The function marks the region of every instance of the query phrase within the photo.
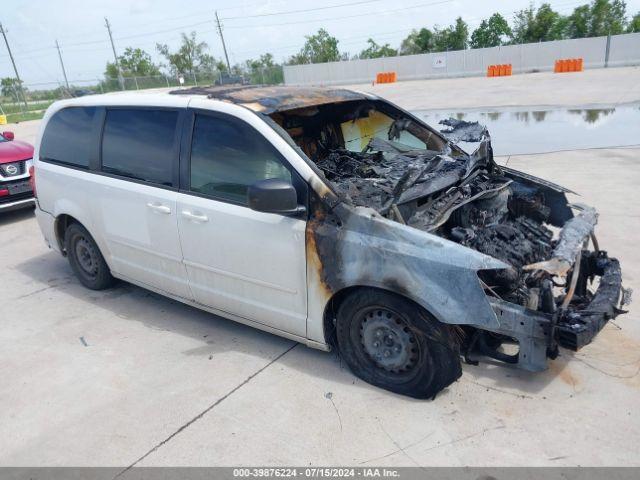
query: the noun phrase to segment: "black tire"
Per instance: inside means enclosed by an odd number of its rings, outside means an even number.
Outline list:
[[[65,230],[65,248],[70,265],[76,275],[82,284],[86,287],[93,290],[102,290],[113,286],[115,280],[98,247],[94,240],[86,229],[77,223],[73,223]]]
[[[338,307],[336,331],[339,353],[355,375],[369,383],[393,392],[416,398],[434,398],[436,394],[459,378],[461,374],[459,346],[450,327],[439,322],[422,308],[411,301],[389,292],[375,289],[361,289],[346,298]]]

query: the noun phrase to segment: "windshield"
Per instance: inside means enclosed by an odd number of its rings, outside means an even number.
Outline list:
[[[344,139],[344,144],[346,149],[353,152],[362,152],[368,148],[372,139],[391,140],[389,133],[393,131],[394,119],[381,111],[375,110],[370,110],[366,116],[353,120],[349,120],[340,124],[341,132]],[[427,149],[427,144],[416,136],[405,130],[401,130],[396,133],[395,141],[411,149]]]
[[[1,133],[0,135],[0,143],[8,141]]]
[[[387,102],[372,100],[358,100],[360,101],[339,102],[273,113],[270,117],[284,129],[299,147],[316,163],[335,151],[344,150],[351,152],[387,151],[391,142],[401,150],[426,150],[442,152],[449,149],[446,139],[436,131]]]
[[[476,159],[447,141],[444,136],[418,119],[387,102],[379,100],[344,101],[284,111],[274,112],[270,116],[287,134],[315,165],[337,194],[354,205],[372,207],[384,215],[392,205],[420,204],[437,192],[449,188],[470,173],[474,167]]]

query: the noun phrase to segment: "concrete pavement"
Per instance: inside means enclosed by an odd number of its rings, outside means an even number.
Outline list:
[[[344,87],[370,92],[390,100],[408,110],[450,109],[457,108],[463,109],[532,106],[546,107],[614,105],[640,101],[640,67],[624,67],[620,68],[596,69],[564,74],[556,74],[552,72],[544,72],[506,77],[473,77],[410,81],[379,85],[363,84]]]

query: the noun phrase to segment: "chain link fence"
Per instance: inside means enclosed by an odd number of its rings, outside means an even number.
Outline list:
[[[81,96],[119,91],[128,91],[183,87],[238,84],[253,85],[265,84],[269,85],[282,84],[284,80],[283,70],[282,66],[273,66],[254,69],[247,71],[241,71],[230,74],[220,71],[151,76],[134,76],[126,75],[121,78],[97,78],[69,81],[69,88],[61,81],[24,84],[21,89],[16,85],[3,85],[0,96],[0,120],[4,117],[5,123],[14,123],[41,118],[48,107],[55,101]]]

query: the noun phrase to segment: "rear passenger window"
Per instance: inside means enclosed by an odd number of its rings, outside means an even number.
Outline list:
[[[213,196],[236,203],[247,204],[247,187],[260,180],[278,178],[292,182],[291,174],[282,162],[280,154],[260,133],[244,122],[205,115],[196,115],[192,142],[190,172],[190,187],[192,191]]]
[[[107,109],[102,145],[102,171],[123,176],[169,186],[173,185],[173,172],[178,160],[175,147],[178,111],[143,109]]]
[[[40,148],[40,159],[46,161],[53,161],[69,165],[88,168],[94,142],[94,138],[92,134],[93,122],[96,111],[96,107],[69,107],[55,113],[49,121],[44,132]]]

